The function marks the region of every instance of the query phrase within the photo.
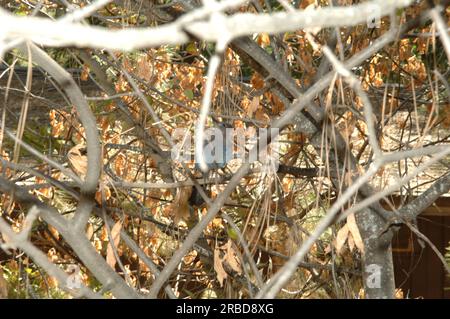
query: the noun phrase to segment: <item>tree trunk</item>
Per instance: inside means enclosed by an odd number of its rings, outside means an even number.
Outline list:
[[[385,230],[386,221],[374,211],[368,208],[356,214],[356,221],[364,243],[363,268],[363,272],[362,276],[365,292],[365,298],[370,299],[391,299],[395,297],[395,282],[392,253],[391,242],[393,233],[390,229]]]

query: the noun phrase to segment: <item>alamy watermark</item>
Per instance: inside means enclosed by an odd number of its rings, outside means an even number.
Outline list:
[[[370,274],[366,277],[366,284],[368,288],[372,288],[373,289],[377,288],[381,288],[381,266],[376,264],[371,264],[366,267],[366,272]]]
[[[80,271],[80,267],[78,265],[72,264],[74,265],[69,265],[67,269],[68,277],[66,281],[66,286],[67,288],[77,290],[75,289],[80,289],[82,284],[82,279]]]

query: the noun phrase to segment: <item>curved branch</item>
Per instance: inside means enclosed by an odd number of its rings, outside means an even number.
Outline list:
[[[3,41],[15,40],[18,38],[27,39],[46,46],[72,46],[125,51],[168,44],[178,45],[188,42],[191,34],[202,40],[216,42],[222,40],[224,29],[233,38],[264,32],[274,34],[302,29],[319,27],[323,28],[339,26],[353,26],[361,23],[365,23],[376,14],[381,17],[391,13],[396,9],[409,6],[414,0],[376,0],[366,3],[344,7],[329,7],[310,10],[298,10],[291,12],[278,12],[270,14],[260,14],[238,13],[224,18],[224,23],[218,24],[212,19],[203,20],[216,12],[240,5],[243,1],[226,1],[210,8],[199,8],[181,17],[174,22],[159,27],[142,29],[108,30],[100,27],[86,26],[77,23],[55,22],[42,18],[14,16],[0,9],[0,27]]]

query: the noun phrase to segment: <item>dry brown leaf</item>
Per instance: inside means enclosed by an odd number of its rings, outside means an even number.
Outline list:
[[[228,242],[221,248],[225,248],[226,252],[224,256],[224,260],[227,264],[232,270],[240,275],[242,274],[242,269],[240,261],[238,257],[235,248],[233,247],[233,243],[229,238]]]
[[[220,256],[221,252],[221,250],[217,245],[214,251],[214,269],[216,272],[217,276],[217,280],[218,280],[221,287],[223,287],[223,283],[224,281],[227,277],[228,276],[223,267],[222,260]]]
[[[264,86],[264,80],[258,73],[254,73],[250,81],[254,89],[259,90],[263,88]]]
[[[193,263],[196,259],[198,255],[197,251],[193,250],[193,251],[189,253],[185,256],[183,258],[183,262],[187,265],[193,265]]]
[[[257,39],[257,43],[263,47],[266,47],[270,45],[270,38],[269,34],[265,33],[261,33],[258,37]]]
[[[104,228],[103,226],[102,231],[100,235],[100,240],[104,242],[107,242],[108,240],[108,233],[105,226]]]
[[[282,187],[284,192],[289,193],[291,189],[294,184],[294,179],[290,178],[284,178],[282,181]]]
[[[83,68],[81,73],[80,78],[82,81],[87,81],[89,77],[90,69],[87,65],[83,65]]]
[[[69,163],[72,169],[79,177],[84,178],[86,175],[87,169],[87,165],[86,146],[82,144],[79,144],[70,149],[67,156],[68,156]]]
[[[173,202],[171,206],[170,212],[173,217],[176,224],[182,219],[186,221],[190,216],[189,203],[189,199],[192,193],[193,187],[189,186],[187,187],[180,187],[178,188]]]
[[[120,219],[113,227],[111,230],[111,236],[113,240],[113,243],[109,242],[107,249],[106,262],[113,268],[114,268],[117,261],[115,256],[114,253],[112,243],[117,250],[118,245],[120,241],[120,232],[122,228],[122,222]]]
[[[137,63],[138,64],[137,73],[139,77],[145,79],[147,82],[150,81],[153,75],[153,71],[151,65],[153,64],[150,62],[145,58],[140,58]]]
[[[396,290],[395,288],[395,299],[404,299],[404,294],[402,289],[401,288],[397,288]]]
[[[259,107],[260,99],[258,96],[255,96],[251,101],[248,106],[246,110],[247,114],[248,117],[252,118],[254,113],[258,108]]]
[[[336,253],[339,254],[340,254],[343,247],[348,237],[349,232],[347,224],[346,223],[338,232],[336,238]]]
[[[103,186],[103,191],[102,189],[98,190],[95,194],[95,199],[100,205],[104,200],[106,201],[110,199],[112,194],[110,189],[108,186],[104,185]]]
[[[115,171],[118,176],[124,176],[126,172],[125,173],[126,167],[126,159],[124,155],[123,154],[119,154],[116,158],[114,162],[114,167]]]
[[[315,3],[315,0],[304,0],[299,2],[299,8],[304,9],[311,5]]]
[[[49,225],[48,228],[50,232],[51,232],[55,239],[56,238],[58,240],[60,239],[60,235],[58,231],[56,230],[57,229]]]
[[[265,124],[269,124],[270,122],[270,118],[267,114],[263,109],[257,109],[257,111],[255,113],[255,119],[264,123]]]
[[[57,278],[52,276],[48,276],[47,281],[48,286],[54,289],[58,288],[59,286]]]
[[[229,239],[228,242],[221,246],[216,246],[214,253],[214,268],[217,274],[217,278],[222,288],[223,282],[228,276],[226,269],[231,273],[241,275],[242,273],[242,267],[234,246],[233,242]]]
[[[281,114],[284,110],[285,108],[284,104],[278,96],[274,94],[271,95],[272,108],[273,114],[277,115]]]
[[[355,244],[359,251],[363,253],[364,251],[364,244],[358,228],[354,214],[350,214],[347,218],[347,224],[349,231],[352,235]]]
[[[355,242],[353,237],[351,233],[351,231],[348,236],[348,244],[350,252],[352,252],[355,247]]]

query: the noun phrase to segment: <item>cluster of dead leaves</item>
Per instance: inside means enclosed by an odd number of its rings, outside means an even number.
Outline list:
[[[61,110],[55,111],[57,110],[52,109],[49,113],[50,124],[52,129],[51,133],[53,137],[58,138],[66,139],[67,140],[71,139],[76,142],[79,143],[83,141],[84,129],[80,123],[74,109],[71,113]]]

